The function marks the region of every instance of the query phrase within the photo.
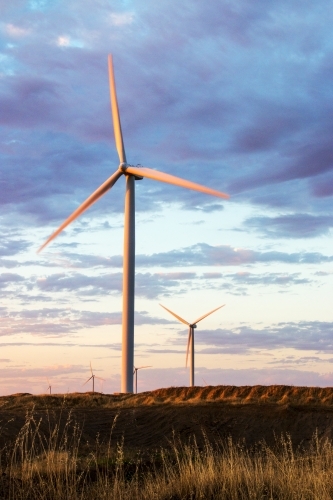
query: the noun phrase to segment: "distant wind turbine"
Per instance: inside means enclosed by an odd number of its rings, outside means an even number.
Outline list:
[[[127,163],[124,145],[117,99],[112,57],[110,54],[108,60],[109,71],[111,106],[115,141],[120,163],[116,172],[112,175],[77,208],[45,242],[38,251],[40,251],[55,238],[72,222],[84,212],[113,186],[121,176],[125,174],[126,182],[124,226],[123,280],[122,342],[122,369],[121,392],[133,392],[133,376],[132,372],[134,364],[134,291],[135,269],[135,181],[146,178],[186,188],[222,198],[230,198],[227,194],[218,191],[174,176],[144,167],[131,165]]]
[[[200,317],[192,323],[190,323],[185,320],[172,311],[161,304],[159,305],[171,314],[184,324],[186,324],[189,328],[187,347],[186,356],[186,367],[187,367],[189,352],[190,354],[190,386],[193,387],[194,385],[194,329],[197,328],[197,323],[199,322],[211,314],[224,306],[222,305]]]
[[[94,389],[94,384],[95,378],[100,380],[102,381],[106,380],[104,379],[99,377],[94,374],[92,368],[91,361],[90,363],[91,377],[87,379],[85,383],[83,385],[87,384],[92,378],[93,388],[93,393],[95,392]]]
[[[51,395],[51,385],[48,379],[47,378],[48,385],[49,383],[47,390],[49,390],[49,394]]]
[[[134,367],[133,375],[135,376],[135,392],[137,395],[137,373],[139,369],[143,369],[151,367],[150,365],[148,366],[146,366]]]

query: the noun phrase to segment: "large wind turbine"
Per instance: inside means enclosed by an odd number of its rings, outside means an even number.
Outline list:
[[[184,324],[186,324],[189,328],[187,347],[186,356],[186,367],[187,367],[189,352],[190,354],[190,386],[193,387],[194,385],[194,329],[197,328],[197,323],[199,322],[211,314],[224,306],[222,305],[200,317],[192,323],[190,323],[185,320],[172,311],[161,304],[159,305],[162,307]]]
[[[125,175],[126,182],[124,228],[123,282],[122,344],[122,373],[121,392],[133,392],[134,341],[134,289],[135,265],[135,180],[146,178],[194,190],[222,198],[229,198],[226,194],[174,176],[144,167],[133,166],[127,163],[121,126],[116,91],[112,57],[110,54],[108,60],[110,88],[111,107],[116,147],[119,156],[120,164],[116,172],[112,175],[78,207],[46,241],[39,249],[40,251],[71,223],[85,211],[112,187],[121,176]]]

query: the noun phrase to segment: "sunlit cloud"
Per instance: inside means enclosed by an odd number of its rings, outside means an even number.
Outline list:
[[[24,37],[30,34],[30,30],[17,26],[13,24],[8,24],[5,26],[5,30],[7,34],[11,37],[15,38],[19,38]]]
[[[83,48],[85,44],[84,43],[83,41],[76,39],[74,39],[69,36],[62,35],[64,36],[58,36],[56,43],[59,47],[68,47]]]
[[[133,12],[125,12],[121,13],[111,13],[110,16],[111,23],[115,26],[124,26],[129,25],[133,23],[135,17]]]

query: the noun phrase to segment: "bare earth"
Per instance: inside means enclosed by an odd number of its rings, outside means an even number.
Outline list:
[[[243,387],[223,386],[161,389],[136,395],[121,394],[79,393],[60,395],[42,395],[18,394],[0,397],[0,445],[14,440],[26,420],[26,415],[33,411],[35,422],[41,421],[41,429],[46,435],[51,424],[59,423],[61,429],[69,418],[83,429],[82,443],[93,443],[99,434],[99,442],[108,442],[112,431],[112,443],[120,442],[123,437],[125,449],[147,451],[169,446],[175,436],[186,442],[194,435],[199,445],[204,443],[204,432],[211,442],[230,437],[235,441],[244,440],[250,446],[264,440],[270,445],[274,445],[275,438],[288,433],[296,445],[306,445],[316,431],[319,437],[333,438],[333,388],[319,388],[280,386],[247,386]]]

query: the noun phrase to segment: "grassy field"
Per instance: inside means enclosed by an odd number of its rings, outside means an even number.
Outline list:
[[[281,385],[259,386],[216,386],[194,387],[177,387],[163,388],[152,391],[135,394],[123,394],[119,393],[111,394],[91,393],[93,392],[62,394],[47,394],[36,396],[26,393],[22,393],[0,397],[0,408],[15,409],[13,408],[52,407],[57,408],[64,403],[72,407],[77,406],[91,408],[95,407],[104,408],[146,406],[160,404],[172,404],[197,403],[202,402],[206,403],[219,401],[228,404],[274,404],[283,405],[290,404],[306,406],[315,405],[333,407],[333,387],[324,388],[316,387],[302,387]]]
[[[33,408],[27,411],[24,424],[12,441],[4,445],[1,452],[0,498],[6,500],[50,500],[149,499],[173,500],[188,499],[329,499],[333,498],[333,447],[330,439],[319,439],[316,434],[305,448],[293,446],[292,440],[286,435],[277,437],[274,446],[269,446],[262,442],[247,448],[244,442],[233,442],[231,438],[210,442],[203,436],[202,445],[198,445],[195,438],[188,438],[186,443],[175,434],[167,449],[157,448],[147,454],[144,450],[131,453],[126,452],[121,441],[114,440],[113,431],[117,424],[117,415],[110,424],[109,440],[101,442],[98,435],[94,441],[84,442],[83,426],[77,423],[71,412],[67,414],[65,423],[55,422],[53,418],[48,420],[48,428],[42,425]]]

